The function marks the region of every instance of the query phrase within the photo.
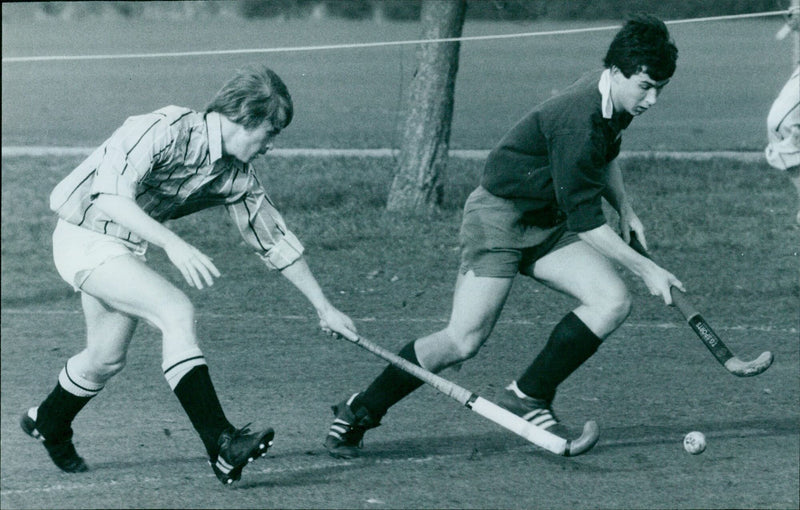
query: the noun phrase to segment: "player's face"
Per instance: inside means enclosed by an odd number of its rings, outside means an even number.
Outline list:
[[[226,152],[230,155],[243,162],[247,163],[252,161],[260,155],[262,155],[272,148],[274,139],[280,131],[280,129],[274,128],[269,121],[266,121],[256,128],[250,129],[240,126],[225,146]]]
[[[611,95],[615,110],[619,112],[626,112],[635,116],[642,114],[655,104],[658,96],[663,88],[670,80],[654,81],[647,73],[645,68],[641,71],[626,78],[618,68],[612,67],[611,72],[612,84]]]

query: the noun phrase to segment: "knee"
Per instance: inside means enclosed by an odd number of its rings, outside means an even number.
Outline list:
[[[455,362],[461,362],[470,359],[476,355],[480,349],[487,335],[480,331],[459,332],[448,329],[446,336],[451,354]]]
[[[611,331],[615,329],[623,323],[630,314],[632,307],[632,300],[630,294],[627,289],[622,283],[618,285],[608,285],[599,292],[583,302],[590,310],[590,315],[595,318],[595,326],[602,325],[599,329]]]
[[[88,372],[92,373],[90,378],[95,382],[104,383],[118,373],[123,370],[126,364],[126,358],[124,354],[120,355],[110,355],[105,353],[93,351],[89,351],[88,361],[90,366]]]
[[[182,292],[177,295],[167,300],[158,308],[157,316],[154,321],[161,330],[165,337],[177,337],[193,336],[195,324],[195,310],[193,304]]]
[[[621,287],[610,292],[601,301],[603,310],[609,321],[618,325],[625,321],[631,312],[632,308],[632,300],[629,292],[625,287]]]

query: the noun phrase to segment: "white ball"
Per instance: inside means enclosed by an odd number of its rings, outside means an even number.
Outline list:
[[[685,435],[683,442],[684,449],[691,454],[696,455],[703,453],[706,448],[706,439],[703,433],[698,431],[692,431]]]

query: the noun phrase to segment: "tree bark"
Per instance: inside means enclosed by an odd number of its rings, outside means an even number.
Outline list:
[[[438,208],[442,201],[443,191],[440,178],[447,164],[453,109],[455,82],[459,61],[460,41],[419,44],[417,51],[417,67],[407,95],[406,116],[399,159],[399,165],[388,196],[387,210],[408,213],[428,213]],[[421,8],[422,39],[436,39],[457,38],[461,36],[466,8],[466,0],[424,0]]]

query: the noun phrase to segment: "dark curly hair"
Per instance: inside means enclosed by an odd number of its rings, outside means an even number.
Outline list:
[[[678,52],[677,48],[672,40],[664,22],[651,15],[645,14],[638,14],[627,21],[623,27],[615,36],[604,59],[604,64],[607,69],[613,66],[619,68],[626,78],[641,71],[646,69],[647,74],[656,81],[666,80],[674,74]]]
[[[279,76],[265,65],[250,65],[239,69],[233,77],[227,81],[217,93],[206,108],[206,112],[218,112],[231,120],[249,129],[257,128],[267,120],[277,129],[282,129],[289,125],[293,116],[293,102],[286,86]]]

